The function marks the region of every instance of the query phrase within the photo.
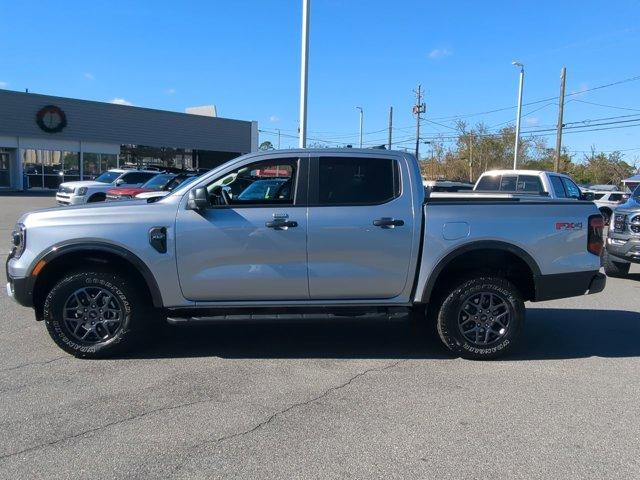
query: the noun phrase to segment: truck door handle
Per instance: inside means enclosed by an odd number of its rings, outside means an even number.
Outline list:
[[[298,226],[298,223],[295,221],[291,221],[283,219],[274,219],[276,220],[266,222],[265,225],[266,227],[271,228],[278,230],[282,230],[288,228],[293,228]]]
[[[383,218],[377,219],[373,221],[373,225],[379,227],[384,228],[386,229],[404,225],[404,221],[402,220],[385,217]]]

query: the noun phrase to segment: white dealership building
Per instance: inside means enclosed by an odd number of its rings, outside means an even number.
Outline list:
[[[56,189],[62,181],[89,179],[110,168],[126,165],[152,165],[182,168],[212,168],[230,159],[257,149],[258,131],[257,122],[237,120],[91,101],[4,90],[0,90],[0,189],[18,190],[35,189]]]

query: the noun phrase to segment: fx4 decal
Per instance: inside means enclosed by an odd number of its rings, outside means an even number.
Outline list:
[[[583,228],[583,223],[581,222],[556,222],[555,227],[556,230],[582,230]]]

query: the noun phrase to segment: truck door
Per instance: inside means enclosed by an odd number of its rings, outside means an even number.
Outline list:
[[[308,236],[309,285],[311,299],[390,299],[401,294],[406,285],[412,254],[413,233],[415,229],[411,188],[406,180],[410,173],[394,158],[369,155],[355,156],[338,156],[312,158],[310,165]],[[401,188],[403,176],[407,187]]]
[[[306,213],[307,159],[287,158],[250,163],[225,171],[207,185],[211,207],[200,211],[180,209],[176,222],[176,251],[179,279],[183,294],[187,299],[201,301],[293,300],[308,299],[306,244],[307,226]]]

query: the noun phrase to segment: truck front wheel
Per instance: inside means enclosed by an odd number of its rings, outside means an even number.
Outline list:
[[[440,338],[447,348],[461,357],[471,359],[492,359],[505,354],[514,344],[522,329],[525,317],[524,303],[518,289],[508,280],[497,277],[487,276],[464,281],[456,285],[446,296],[437,316],[437,327]]]
[[[51,290],[45,300],[43,311],[43,315],[48,332],[57,345],[67,352],[77,357],[86,358],[98,358],[111,356],[120,352],[131,344],[134,336],[134,324],[139,324],[143,315],[143,306],[140,295],[129,282],[117,275],[105,272],[81,272],[68,275],[60,280]]]

